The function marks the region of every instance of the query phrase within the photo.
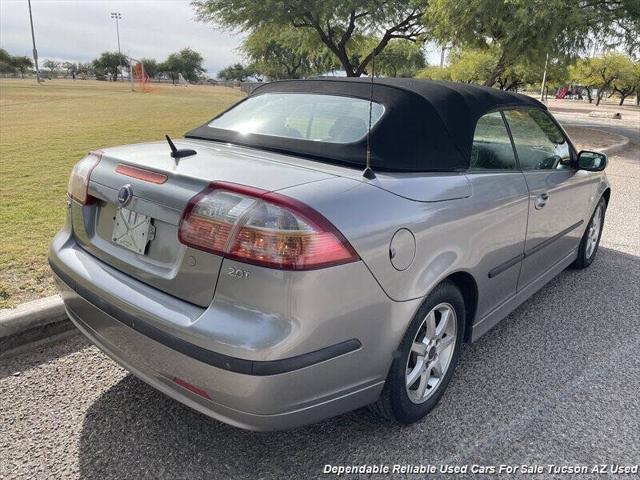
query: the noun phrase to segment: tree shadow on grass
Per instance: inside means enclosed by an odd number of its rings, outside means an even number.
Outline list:
[[[90,407],[84,421],[80,441],[80,473],[83,478],[262,478],[319,477],[325,464],[427,464],[475,462],[480,455],[490,455],[505,442],[502,456],[483,459],[500,463],[534,425],[547,421],[554,425],[565,420],[551,416],[555,409],[598,372],[597,368],[619,348],[637,351],[640,340],[637,327],[640,262],[638,257],[601,247],[598,258],[588,270],[564,272],[475,344],[465,348],[454,379],[438,407],[423,421],[408,427],[393,425],[378,419],[364,409],[291,431],[262,433],[243,431],[208,418],[167,397],[130,375],[111,388]],[[581,446],[582,456],[570,459],[587,465],[592,458],[602,459],[602,443]],[[566,438],[540,440],[539,449],[548,449],[548,460],[558,460],[552,442],[568,442]],[[621,455],[631,447],[613,442],[609,447]]]

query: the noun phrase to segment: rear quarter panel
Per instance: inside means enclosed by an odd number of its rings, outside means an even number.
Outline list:
[[[323,214],[347,237],[390,299],[401,302],[424,297],[443,279],[455,272],[463,271],[472,275],[477,282],[479,301],[476,318],[480,318],[515,292],[519,267],[515,266],[493,279],[488,279],[488,271],[505,261],[522,253],[525,238],[528,194],[522,174],[501,174],[468,175],[472,194],[464,198],[431,202],[413,201],[377,188],[364,182],[345,178],[333,179],[286,189],[283,193],[303,201]],[[416,238],[416,253],[413,263],[404,271],[395,270],[390,260],[389,245],[392,237],[399,228],[409,228]],[[437,182],[447,182],[447,177],[440,175]]]

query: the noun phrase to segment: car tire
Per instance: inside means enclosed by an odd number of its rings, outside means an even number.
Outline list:
[[[588,267],[594,261],[598,249],[604,224],[605,216],[607,205],[605,199],[601,198],[596,207],[582,238],[579,246],[577,258],[571,266],[573,269],[583,269]]]
[[[408,424],[418,421],[429,413],[437,404],[451,380],[459,358],[465,331],[465,308],[463,296],[458,288],[452,282],[446,281],[439,285],[429,294],[411,322],[396,352],[381,395],[377,402],[370,406],[372,411],[383,418],[403,424]]]

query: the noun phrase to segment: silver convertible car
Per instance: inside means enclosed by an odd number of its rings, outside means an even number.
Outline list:
[[[116,147],[90,153],[75,166],[69,180],[66,224],[52,242],[49,259],[69,316],[81,332],[118,363],[155,388],[202,413],[241,428],[267,430],[297,427],[367,405],[379,414],[403,424],[420,420],[438,403],[452,377],[464,342],[474,342],[566,267],[587,268],[596,255],[611,190],[605,176],[606,155],[577,150],[544,105],[529,97],[461,84],[403,79],[339,79],[274,82],[260,86],[249,96],[181,139]]]

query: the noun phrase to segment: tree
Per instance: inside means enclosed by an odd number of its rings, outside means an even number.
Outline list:
[[[177,52],[171,54],[159,67],[160,70],[170,75],[174,84],[181,73],[188,82],[197,82],[200,74],[207,72],[202,65],[203,58],[199,53],[189,48],[185,48]]]
[[[451,79],[457,82],[469,83],[488,84],[488,80],[492,75],[498,60],[497,52],[491,50],[476,48],[456,51],[452,51],[449,57],[450,64],[449,68]]]
[[[386,48],[375,58],[374,62],[375,72],[384,75],[394,77],[414,77],[417,71],[426,67],[426,63],[421,43],[414,43],[396,39],[389,42]]]
[[[248,77],[253,74],[250,70],[273,79],[287,79],[302,78],[314,74],[323,73],[338,67],[335,58],[327,48],[313,36],[309,36],[302,30],[291,27],[275,27],[271,25],[266,25],[253,31],[243,43],[242,50],[251,63],[251,68],[247,69]]]
[[[430,67],[419,72],[419,78],[428,78],[436,80],[449,80],[457,82],[483,84],[491,74],[496,62],[496,57],[495,53],[489,50],[477,49],[456,49],[451,52],[449,56],[449,65],[445,67]]]
[[[72,75],[72,76],[78,73],[78,65],[77,63],[69,62],[65,62],[62,64],[62,68],[63,68],[67,71],[67,75]]]
[[[247,78],[254,75],[255,71],[251,67],[246,67],[239,63],[229,66],[222,70],[218,71],[217,77],[224,80],[233,81],[239,81],[241,82],[246,81]]]
[[[275,27],[291,27],[300,29],[324,44],[335,55],[348,77],[357,77],[362,75],[373,58],[381,54],[392,39],[419,40],[424,32],[423,24],[421,20],[426,0],[285,0],[191,0],[199,20],[230,29],[240,29],[251,32],[267,25]],[[374,36],[379,39],[365,55],[355,54],[353,38]]]
[[[416,78],[421,78],[425,79],[438,80],[451,81],[451,73],[448,67],[430,66],[420,70],[416,74]]]
[[[535,85],[537,91],[541,88],[542,76],[544,69],[544,61],[540,58],[535,58],[535,60],[523,59],[505,69],[503,73],[496,79],[496,85],[502,90],[510,90],[517,91],[518,89],[527,85]],[[548,61],[546,80],[546,85],[561,85],[565,83],[568,78],[567,61],[568,59],[564,57],[554,58],[550,57]]]
[[[621,98],[619,105],[623,105],[625,99],[629,96],[635,93],[636,95],[636,104],[638,104],[640,99],[640,62],[634,62],[631,58],[627,57],[627,61],[622,66],[619,77],[614,81],[612,86],[614,91],[619,94]]]
[[[58,61],[53,59],[48,59],[43,62],[43,67],[48,69],[50,72],[50,77],[55,77],[56,75],[57,70],[61,67],[61,62]]]
[[[15,67],[12,62],[13,58],[5,49],[0,49],[0,73],[15,73]]]
[[[93,61],[93,65],[97,75],[104,72],[110,75],[113,81],[117,81],[118,75],[120,68],[128,68],[129,64],[128,58],[123,54],[116,52],[107,52],[102,53],[99,58]]]
[[[614,83],[625,75],[625,71],[628,67],[628,57],[620,53],[608,53],[598,57],[579,59],[570,69],[571,80],[587,87],[589,101],[592,102],[590,89],[597,88],[596,106],[599,105],[606,91],[613,88]]]
[[[140,62],[143,66],[145,74],[150,78],[153,78],[160,72],[159,65],[156,60],[148,58],[141,58]]]
[[[171,78],[173,84],[175,85],[178,75],[179,67],[178,63],[175,58],[172,59],[168,58],[163,62],[158,65],[159,71],[167,75]]]
[[[82,76],[82,77],[86,79],[87,77],[92,76],[96,74],[95,68],[91,62],[86,62],[88,63],[78,63],[77,66],[77,74]]]
[[[431,67],[418,72],[419,78],[428,78],[436,80],[451,80],[466,83],[486,84],[488,79],[492,74],[500,55],[495,49],[476,49],[453,49],[449,56],[449,65],[445,67]],[[528,85],[535,85],[539,88],[544,67],[543,63],[524,59],[504,69],[502,73],[496,77],[493,85],[503,90],[517,91],[521,87]],[[563,84],[568,76],[565,57],[549,59],[547,71],[547,84]]]
[[[470,0],[466,2],[455,0],[430,0],[425,19],[433,37],[443,43],[449,42],[456,46],[492,50],[496,56],[495,63],[484,84],[488,86],[494,85],[507,69],[521,61],[541,63],[549,51],[555,55],[580,53],[594,39],[606,39],[610,43],[624,43],[629,48],[634,49],[639,41],[640,5],[632,0],[585,0],[578,2],[566,0]]]
[[[11,63],[16,70],[20,72],[22,78],[24,78],[24,74],[28,71],[34,66],[33,62],[30,57],[24,56],[15,56],[11,58]]]
[[[546,84],[548,89],[566,85],[569,80],[569,65],[576,59],[569,56],[560,56],[556,57],[549,57],[547,68]],[[527,83],[535,87],[538,92],[542,84],[542,76],[544,69],[544,63],[541,58],[538,63],[530,63],[528,66],[529,70]]]

